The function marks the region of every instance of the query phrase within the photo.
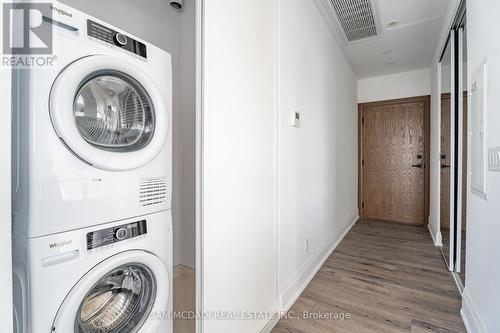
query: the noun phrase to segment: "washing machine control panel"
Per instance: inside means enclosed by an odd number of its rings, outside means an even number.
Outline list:
[[[147,225],[146,220],[142,220],[136,222],[130,223],[109,228],[95,231],[87,233],[87,250],[91,250],[116,243],[129,239],[144,235],[147,233]]]
[[[88,36],[92,37],[133,53],[147,59],[146,45],[120,32],[114,30],[91,20],[87,20],[87,32]]]

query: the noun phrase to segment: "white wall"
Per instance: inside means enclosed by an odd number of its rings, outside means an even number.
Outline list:
[[[290,305],[321,261],[329,252],[358,215],[357,202],[357,80],[321,14],[313,2],[300,0],[279,0],[279,70],[278,161],[279,183],[278,200],[279,218],[279,283],[283,307]],[[301,128],[291,127],[292,110],[298,110],[301,115]],[[305,252],[305,239],[310,241],[309,252]]]
[[[487,173],[488,181],[488,202],[469,191],[468,204],[466,273],[466,282],[463,306],[465,318],[469,322],[472,332],[500,332],[500,315],[500,222],[499,217],[500,195],[500,172],[491,172]],[[500,146],[500,113],[498,109],[500,102],[500,43],[493,32],[498,32],[498,19],[500,15],[500,2],[496,0],[468,0],[467,4],[469,84],[470,92],[471,75],[479,66],[483,60],[487,59],[487,99],[486,103],[487,111],[487,147]]]
[[[62,0],[62,2],[105,21],[158,46],[172,54],[173,68],[173,161],[173,220],[174,242],[174,265],[182,264],[194,268],[195,247],[194,240],[195,234],[194,227],[195,223],[194,182],[195,131],[194,127],[195,103],[195,9],[194,0],[184,0],[184,10],[179,11],[172,8],[167,0],[148,0],[146,6],[144,0],[108,0],[104,1],[72,0]]]
[[[275,130],[276,126],[275,61],[275,1],[265,0],[244,1],[226,0],[205,0],[204,5],[205,18],[204,23],[203,140],[202,192],[203,236],[203,311],[271,311],[276,309],[275,188]],[[266,320],[206,320],[204,324],[204,333],[257,333],[266,325]]]
[[[3,301],[0,304],[0,320],[2,328],[5,332],[12,332],[13,328],[12,287],[12,264],[11,231],[11,165],[10,161],[11,155],[11,72],[9,67],[0,67],[0,89],[1,93],[0,104],[0,143],[0,174],[0,201],[0,263],[2,268],[0,271],[0,297]],[[0,36],[0,45],[3,45],[3,33]],[[0,26],[3,27],[3,20],[0,16]],[[0,6],[5,2],[2,0]]]
[[[400,73],[396,74],[365,79],[358,81],[358,102],[361,103],[386,100],[419,96],[430,95],[431,91],[431,73],[430,69],[422,69],[422,70]]]
[[[253,1],[207,0],[205,4],[203,144],[203,311],[280,310],[289,306],[357,217],[357,81],[321,14],[313,2],[298,0]],[[204,332],[231,332],[258,333],[267,321],[219,321],[204,322]],[[301,128],[290,127],[292,110],[300,110]],[[306,238],[310,241],[309,252],[303,251]]]

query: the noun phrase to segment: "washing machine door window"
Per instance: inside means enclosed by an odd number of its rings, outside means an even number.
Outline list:
[[[97,55],[82,58],[71,63],[57,76],[51,89],[49,107],[51,120],[56,133],[71,152],[82,160],[100,169],[112,171],[122,171],[134,169],[146,164],[156,157],[163,147],[169,132],[170,111],[168,97],[169,91],[161,92],[155,83],[149,76],[144,64],[133,58],[129,61],[109,56]]]
[[[77,128],[82,137],[89,143],[98,148],[111,151],[124,152],[136,151],[145,147],[150,141],[154,133],[154,107],[146,90],[132,77],[124,73],[116,71],[101,71],[91,74],[80,86],[75,97],[73,109]]]
[[[168,271],[164,263],[156,256],[148,252],[139,250],[130,250],[112,256],[98,264],[88,272],[75,284],[62,303],[54,320],[52,328],[53,333],[66,333],[70,332],[81,333],[119,333],[156,332],[161,322],[156,316],[166,321],[170,294],[170,279]]]
[[[152,272],[145,266],[141,264],[131,263],[122,266],[112,270],[97,282],[84,298],[78,310],[75,321],[75,333],[128,333],[137,331],[142,325],[147,318],[153,305],[156,293],[156,282]]]

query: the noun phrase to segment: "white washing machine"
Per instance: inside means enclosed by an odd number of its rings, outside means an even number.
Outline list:
[[[14,72],[14,100],[13,175],[13,214],[15,231],[30,238],[38,237],[171,209],[172,136],[171,131],[172,79],[171,56],[166,52],[117,28],[60,3],[54,2],[46,4],[42,28],[53,30],[53,64]]]
[[[14,238],[15,249],[14,266],[14,286],[15,332],[48,333],[173,333],[171,316],[172,306],[172,234],[170,210],[145,216],[33,239],[28,239],[16,234]]]
[[[172,323],[167,316],[172,307],[172,273],[171,194],[172,143],[171,126],[172,83],[171,58],[169,54],[151,44],[106,23],[58,2],[52,2],[43,9],[42,28],[53,31],[53,65],[14,70],[13,79],[14,88],[13,109],[13,202],[15,313],[18,332],[29,333],[49,332],[76,333],[172,333]]]

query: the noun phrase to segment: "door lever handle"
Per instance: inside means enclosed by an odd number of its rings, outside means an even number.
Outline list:
[[[415,168],[423,168],[423,164],[419,163],[421,164],[412,164],[412,167]]]
[[[441,164],[441,169],[450,168],[451,168],[451,165],[449,165]]]

